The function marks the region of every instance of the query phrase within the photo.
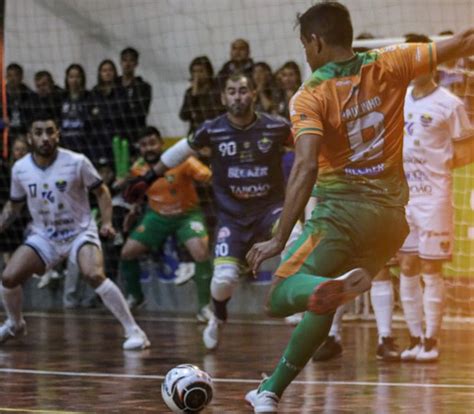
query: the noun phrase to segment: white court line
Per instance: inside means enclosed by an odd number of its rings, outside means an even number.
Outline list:
[[[103,378],[117,378],[138,379],[161,380],[165,379],[163,375],[146,375],[124,374],[105,373],[95,372],[80,372],[58,371],[31,370],[27,369],[18,369],[0,368],[0,373],[11,374],[26,374],[48,376],[82,377]],[[474,389],[474,384],[459,384],[405,383],[376,382],[360,381],[293,381],[292,384],[305,385],[332,385],[339,386],[343,385],[362,386],[371,386],[375,387],[379,386],[390,387],[407,387],[430,388],[439,388]],[[262,379],[246,379],[236,378],[232,379],[220,378],[212,378],[215,383],[224,383],[259,384]]]

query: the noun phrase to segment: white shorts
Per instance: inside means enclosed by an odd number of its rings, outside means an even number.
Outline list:
[[[409,203],[406,207],[406,216],[410,231],[400,251],[401,253],[410,254],[417,254],[420,258],[428,260],[450,260],[452,253],[454,238],[453,208],[451,199],[431,199],[424,204],[419,203],[415,204]]]
[[[52,241],[45,237],[37,233],[33,233],[27,237],[24,244],[30,247],[35,251],[45,264],[46,271],[54,267],[65,259],[71,260],[73,264],[77,264],[77,255],[81,247],[86,244],[94,244],[101,250],[101,243],[98,235],[97,226],[92,222],[88,229],[84,230],[74,237],[64,241]]]

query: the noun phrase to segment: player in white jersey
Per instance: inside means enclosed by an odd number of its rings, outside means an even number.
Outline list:
[[[4,207],[0,219],[0,234],[21,210],[26,202],[32,218],[32,231],[24,243],[16,250],[3,272],[1,292],[3,302],[7,315],[6,321],[0,327],[0,343],[26,333],[26,327],[22,312],[22,283],[35,274],[42,274],[68,257],[77,262],[82,274],[101,298],[104,304],[122,324],[127,338],[123,345],[125,350],[142,349],[150,345],[148,338],[135,321],[120,290],[111,280],[106,278],[103,268],[103,259],[97,227],[91,215],[89,200],[89,191],[93,192],[97,198],[102,220],[100,231],[101,237],[113,237],[115,232],[112,226],[112,206],[109,190],[102,182],[100,176],[89,160],[81,154],[58,148],[60,133],[56,122],[49,115],[40,115],[32,122],[28,137],[32,152],[19,160],[13,165],[10,193],[10,199]]]

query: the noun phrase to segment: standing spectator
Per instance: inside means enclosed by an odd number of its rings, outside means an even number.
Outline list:
[[[7,67],[6,77],[7,81],[6,85],[7,99],[7,109],[9,124],[9,134],[11,139],[14,138],[20,134],[25,133],[27,128],[24,110],[26,104],[33,93],[29,87],[23,83],[23,69],[18,63],[10,63]]]
[[[61,116],[61,108],[64,91],[60,87],[56,85],[50,72],[44,70],[36,72],[34,79],[36,91],[30,95],[30,98],[26,104],[25,112],[27,124],[29,124],[33,118],[35,113],[46,113],[56,120],[59,120]]]
[[[271,68],[266,62],[258,62],[253,66],[252,75],[253,82],[255,83],[256,89],[256,97],[255,110],[258,112],[275,113],[277,104],[276,103],[280,94],[280,92],[274,81]]]
[[[280,115],[285,117],[289,120],[289,102],[291,98],[296,92],[300,86],[302,82],[301,77],[301,72],[299,67],[296,62],[292,61],[287,61],[279,70],[280,82],[281,82],[280,86],[282,90],[282,94],[278,106],[277,111]]]
[[[224,112],[224,109],[221,102],[219,89],[214,77],[214,70],[212,64],[207,56],[200,56],[193,59],[189,67],[191,85],[186,91],[179,115],[181,120],[189,122],[189,127],[188,134],[193,133],[200,124],[206,120],[214,118]]]
[[[149,112],[152,96],[152,86],[140,77],[135,75],[135,71],[139,63],[139,53],[135,48],[127,47],[120,53],[120,63],[123,75],[118,78],[118,82],[125,90],[128,102],[128,107],[129,111],[126,112],[125,125],[127,136],[132,142],[136,142],[139,134],[146,126],[146,119]]]
[[[218,76],[219,84],[222,86],[230,75],[240,72],[246,75],[251,76],[253,67],[253,61],[250,57],[250,44],[245,40],[240,38],[235,40],[231,43],[230,57],[229,61],[225,63],[219,72]]]
[[[86,89],[86,76],[82,66],[74,63],[67,68],[65,75],[65,88],[66,92],[63,97],[61,113],[61,143],[63,147],[86,155],[86,157],[91,158],[94,152],[93,143],[91,143],[86,130],[88,101],[89,93]]]
[[[112,140],[114,136],[125,137],[124,117],[127,110],[126,101],[127,97],[125,89],[119,85],[117,71],[115,64],[110,60],[106,59],[99,64],[98,71],[98,76],[97,85],[92,89],[90,97],[89,119],[91,130],[91,137],[93,141],[98,147],[91,159],[96,163],[100,157],[104,157],[109,160],[113,160]]]

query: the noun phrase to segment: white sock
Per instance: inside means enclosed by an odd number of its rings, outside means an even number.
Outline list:
[[[389,337],[392,333],[391,327],[394,301],[393,286],[391,280],[385,280],[381,281],[373,281],[370,292],[372,307],[373,307],[376,320],[380,344],[382,341],[382,337]]]
[[[139,327],[135,321],[120,290],[108,277],[100,286],[95,289],[95,291],[101,298],[104,304],[120,322],[124,328],[125,334],[127,337],[135,331]]]
[[[440,274],[422,274],[423,280],[425,284],[425,288],[423,297],[423,301],[426,324],[426,338],[438,338],[442,320],[444,304],[444,295],[445,291],[444,286],[444,281]]]
[[[7,320],[11,322],[15,326],[20,326],[23,322],[22,308],[23,300],[23,293],[21,285],[14,288],[7,288],[1,285],[1,291],[3,304],[7,315]]]
[[[405,319],[412,337],[422,337],[423,335],[422,325],[423,319],[423,294],[419,275],[408,277],[401,273],[400,278],[400,297],[404,313]]]
[[[345,310],[346,305],[341,305],[343,306],[338,307],[335,313],[331,327],[328,336],[333,336],[337,342],[341,342],[342,320]]]

